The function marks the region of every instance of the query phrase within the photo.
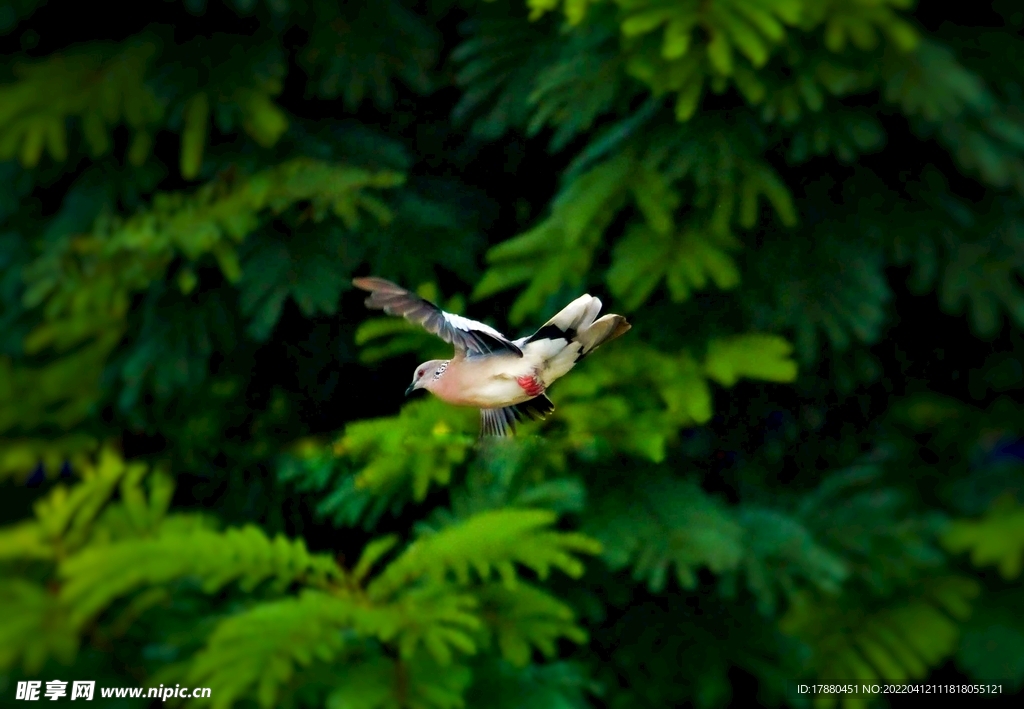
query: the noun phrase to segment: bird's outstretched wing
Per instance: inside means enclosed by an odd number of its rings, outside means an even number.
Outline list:
[[[505,353],[523,357],[521,349],[496,330],[482,323],[443,311],[438,306],[387,280],[375,277],[353,278],[353,285],[371,293],[365,302],[368,308],[384,310],[388,314],[401,316],[434,334],[470,356]]]

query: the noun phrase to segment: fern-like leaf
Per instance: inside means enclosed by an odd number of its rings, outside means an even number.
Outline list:
[[[7,670],[19,662],[28,674],[38,673],[46,661],[52,658],[64,664],[69,664],[74,660],[79,645],[78,626],[69,619],[66,609],[59,603],[57,597],[47,588],[22,579],[0,579],[0,605],[4,610],[4,621],[0,626],[0,669]]]
[[[60,566],[60,575],[66,580],[61,592],[61,599],[72,606],[74,618],[89,618],[107,607],[113,600],[144,586],[191,578],[200,581],[205,592],[210,593],[237,579],[243,589],[250,590],[263,581],[273,578],[273,587],[280,591],[295,581],[322,586],[342,577],[343,573],[329,556],[309,554],[302,541],[290,541],[281,536],[271,539],[256,527],[248,526],[220,533],[208,530],[193,530],[182,533],[172,530],[152,537],[91,546],[64,561]]]
[[[418,579],[429,578],[441,582],[451,571],[459,583],[468,583],[470,568],[484,581],[496,570],[506,585],[513,586],[516,580],[515,563],[529,567],[544,579],[552,567],[576,577],[583,573],[583,566],[576,555],[598,553],[601,547],[595,540],[581,534],[556,532],[547,528],[556,520],[556,513],[546,510],[503,509],[483,512],[443,530],[418,539],[381,572],[366,588],[372,598],[385,598]]]
[[[958,577],[932,579],[920,590],[877,609],[844,607],[842,601],[812,600],[806,596],[794,604],[780,623],[784,631],[799,636],[814,648],[816,677],[823,681],[851,679],[859,682],[902,681],[923,677],[931,667],[938,665],[954,651],[959,632],[958,623],[970,615],[971,601],[980,591],[974,580]],[[861,696],[844,697],[843,706],[851,709],[866,706]],[[834,707],[839,697],[832,696],[820,706]]]
[[[951,523],[943,538],[943,545],[953,553],[971,552],[971,561],[977,566],[996,565],[1003,577],[1009,580],[1019,576],[1024,565],[1024,509],[1017,505],[1009,498],[1004,498],[997,503],[984,518],[977,520],[958,520]]]

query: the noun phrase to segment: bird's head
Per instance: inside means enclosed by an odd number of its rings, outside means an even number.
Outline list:
[[[414,391],[418,389],[425,389],[430,390],[435,382],[438,380],[448,366],[448,360],[431,360],[421,364],[416,368],[412,382],[406,391],[406,397]]]

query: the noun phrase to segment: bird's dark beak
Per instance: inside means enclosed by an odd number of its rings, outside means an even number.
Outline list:
[[[414,391],[415,387],[415,382],[411,384],[408,387],[405,392],[405,396],[407,397]]]

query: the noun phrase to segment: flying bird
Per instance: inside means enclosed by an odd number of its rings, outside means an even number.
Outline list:
[[[402,316],[452,345],[455,353],[451,359],[426,361],[417,367],[406,395],[423,388],[452,405],[479,408],[481,423],[481,436],[507,436],[514,433],[516,420],[545,418],[556,408],[545,393],[550,386],[600,345],[624,334],[632,327],[622,315],[607,314],[597,319],[603,303],[596,297],[582,294],[531,335],[512,341],[488,325],[443,311],[438,306],[387,280],[374,277],[353,278],[353,285],[371,293],[366,302],[367,308],[383,310],[390,315]]]

